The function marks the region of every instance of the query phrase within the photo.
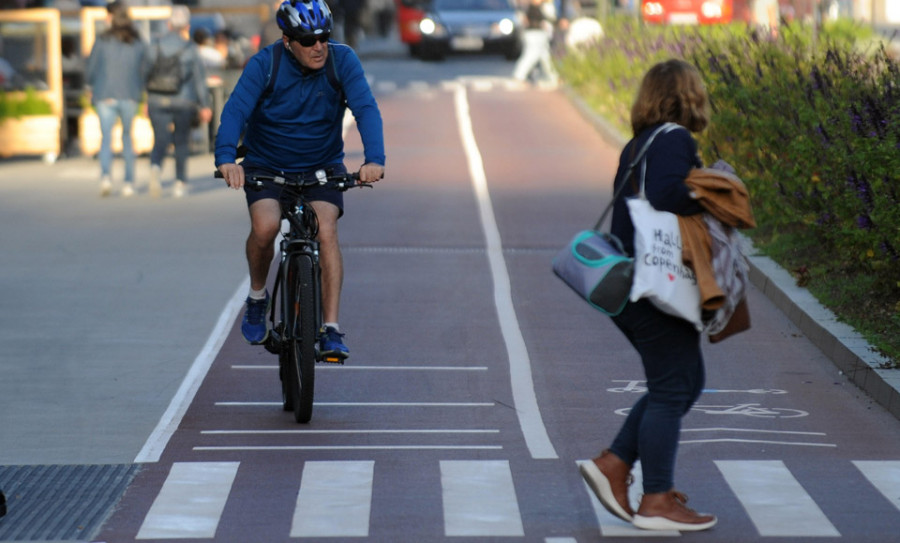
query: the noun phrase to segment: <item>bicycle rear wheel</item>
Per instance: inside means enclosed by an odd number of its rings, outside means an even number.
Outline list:
[[[314,392],[316,351],[315,344],[317,332],[315,315],[316,305],[314,297],[315,287],[313,283],[315,270],[311,255],[297,254],[290,257],[286,279],[287,306],[284,308],[287,319],[285,330],[285,340],[283,346],[286,350],[288,387],[295,418],[298,423],[307,423],[311,419],[313,406]]]

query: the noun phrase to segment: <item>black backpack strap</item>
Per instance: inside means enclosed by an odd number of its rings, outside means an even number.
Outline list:
[[[272,93],[274,89],[275,82],[277,78],[280,63],[284,48],[283,45],[275,45],[271,50],[271,61],[267,81],[267,85],[259,99],[261,101]]]
[[[346,104],[346,98],[337,71],[335,54],[333,45],[329,42],[328,46],[329,50],[328,58],[326,59],[325,70],[327,79],[329,83],[336,92],[338,92],[342,103]]]
[[[284,47],[276,45],[271,49],[271,62],[266,86],[258,101],[261,101],[267,97],[273,92],[277,76]],[[335,91],[340,94],[342,102],[346,103],[346,98],[339,78],[337,72],[333,45],[329,44],[329,52],[325,67],[325,73],[329,83]]]

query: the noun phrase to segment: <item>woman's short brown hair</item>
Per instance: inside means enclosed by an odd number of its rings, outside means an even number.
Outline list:
[[[634,135],[653,125],[666,122],[675,122],[696,133],[705,129],[709,123],[709,109],[708,96],[700,74],[696,67],[685,61],[677,59],[672,59],[654,65],[643,78],[637,97],[631,109],[631,124]]]

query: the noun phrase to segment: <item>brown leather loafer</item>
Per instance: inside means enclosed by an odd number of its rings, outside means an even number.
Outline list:
[[[671,490],[667,492],[646,494],[642,497],[639,509],[633,520],[634,527],[649,530],[663,530],[696,531],[705,530],[714,526],[717,522],[717,518],[712,515],[698,513],[686,506],[687,496],[675,490]]]
[[[631,473],[631,467],[609,450],[604,450],[600,456],[588,462],[581,463],[579,467],[581,474],[605,509],[614,515],[628,522],[632,522],[634,513],[629,503],[628,494],[628,488],[632,481]]]

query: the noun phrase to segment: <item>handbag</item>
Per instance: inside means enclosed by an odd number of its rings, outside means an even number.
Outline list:
[[[552,261],[552,268],[555,274],[582,298],[592,306],[608,316],[616,316],[623,310],[629,299],[634,275],[634,259],[624,253],[621,241],[611,233],[606,233],[599,230],[616,202],[626,184],[624,181],[615,192],[612,200],[602,214],[593,229],[580,231],[556,254]],[[628,179],[635,166],[641,161],[656,135],[664,130],[668,131],[666,124],[652,133],[639,152],[633,156],[624,174],[623,179]]]
[[[750,329],[751,325],[748,305],[747,305],[746,297],[741,299],[735,307],[734,311],[725,326],[718,332],[714,334],[708,334],[709,343],[718,343],[731,336]]]
[[[682,246],[680,229],[677,214],[655,210],[646,198],[645,191],[646,162],[641,169],[638,196],[628,199],[627,204],[634,228],[635,273],[630,299],[633,303],[646,297],[661,311],[692,322],[698,331],[703,331],[699,287],[693,270],[682,262]],[[674,124],[668,131],[679,126]],[[663,128],[669,127],[672,123],[667,123]]]
[[[553,270],[558,276],[593,307],[610,316],[618,315],[627,303],[631,287],[634,268],[633,259],[625,255],[620,240],[611,234],[594,230],[581,231],[556,255],[552,262]]]

